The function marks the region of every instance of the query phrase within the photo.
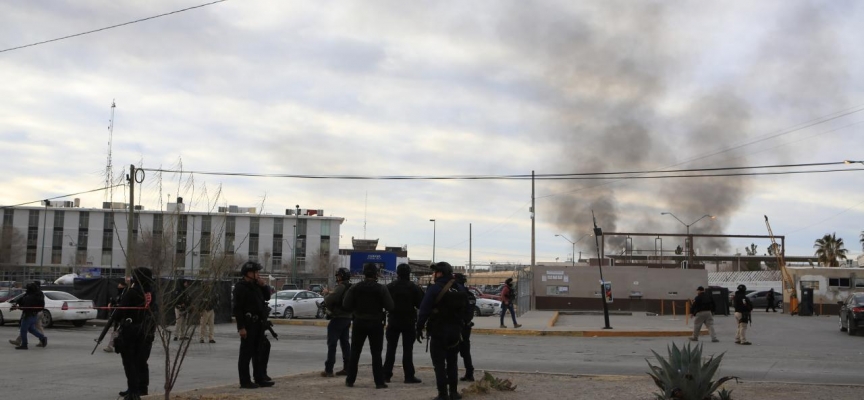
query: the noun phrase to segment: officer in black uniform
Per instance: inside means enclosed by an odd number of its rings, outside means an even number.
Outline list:
[[[465,294],[468,301],[462,316],[463,323],[461,333],[462,340],[459,347],[459,353],[462,358],[466,370],[465,375],[458,380],[470,382],[475,381],[474,376],[474,368],[471,353],[470,339],[473,326],[474,311],[476,307],[476,297],[467,287],[467,277],[461,273],[456,273],[454,276],[456,282],[462,286],[462,290]]]
[[[464,310],[467,299],[462,291],[462,286],[453,279],[453,268],[449,263],[441,262],[432,265],[434,282],[428,286],[419,310],[417,326],[417,333],[418,341],[423,338],[422,329],[426,328],[429,339],[430,353],[434,368],[438,393],[436,400],[450,400],[463,398],[458,392],[458,359]]]
[[[397,279],[386,286],[395,304],[394,310],[389,313],[389,319],[386,331],[387,349],[384,364],[384,380],[389,383],[393,375],[393,369],[395,361],[395,355],[400,336],[403,344],[402,363],[405,378],[404,383],[408,384],[421,383],[421,380],[415,377],[415,369],[413,363],[413,345],[415,340],[417,312],[424,296],[422,289],[409,279],[411,271],[409,264],[400,264],[397,268]]]
[[[326,294],[324,302],[328,317],[330,321],[327,328],[327,343],[328,349],[327,358],[325,362],[325,370],[320,374],[323,377],[345,376],[347,373],[351,351],[349,339],[352,319],[352,312],[343,309],[342,305],[347,290],[351,287],[350,280],[351,276],[350,271],[346,268],[339,268],[335,274],[337,284],[333,291]],[[336,361],[336,355],[337,345],[341,347],[342,357],[342,369],[334,373],[334,368]]]
[[[376,389],[381,389],[389,387],[385,383],[382,369],[382,352],[383,348],[385,311],[391,311],[394,307],[394,303],[387,288],[377,282],[378,274],[378,266],[372,263],[368,263],[363,266],[364,281],[351,286],[347,292],[343,301],[343,309],[353,312],[354,320],[352,332],[351,355],[348,372],[346,379],[346,386],[353,387],[358,373],[358,365],[363,346],[368,336],[372,358],[373,373]]]
[[[242,280],[235,285],[233,293],[235,303],[233,313],[241,340],[238,364],[238,369],[241,388],[250,389],[273,386],[274,382],[267,379],[265,362],[262,357],[268,311],[265,303],[270,297],[270,289],[258,275],[263,266],[250,260],[241,267]],[[251,360],[254,382],[250,377],[249,364]]]
[[[114,314],[114,319],[120,327],[120,331],[114,343],[115,351],[120,353],[127,380],[127,390],[119,393],[125,400],[138,400],[140,396],[148,394],[149,378],[149,367],[148,362],[154,340],[156,324],[151,310],[153,297],[152,295],[153,281],[152,271],[148,268],[140,267],[133,270],[129,288],[124,293],[120,301],[119,307]]]

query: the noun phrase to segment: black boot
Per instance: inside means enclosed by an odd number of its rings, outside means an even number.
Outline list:
[[[462,399],[462,395],[457,392],[459,391],[452,391],[454,392],[450,392],[449,395],[451,400],[460,400]]]
[[[450,399],[449,395],[445,392],[439,392],[437,397],[432,400],[450,400]]]
[[[466,369],[466,371],[465,376],[462,377],[458,380],[465,382],[474,382],[475,380],[473,373],[473,369]]]

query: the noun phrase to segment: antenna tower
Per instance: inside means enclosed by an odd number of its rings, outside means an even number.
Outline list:
[[[105,185],[108,190],[106,194],[107,199],[109,202],[113,202],[113,175],[112,152],[113,133],[114,121],[114,114],[116,106],[114,99],[112,99],[111,111],[111,115],[108,128],[109,132],[108,144],[107,163],[105,177]]]

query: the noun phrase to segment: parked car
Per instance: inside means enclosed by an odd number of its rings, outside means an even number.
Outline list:
[[[93,302],[90,300],[82,300],[66,292],[54,291],[43,291],[45,298],[45,309],[42,314],[42,321],[43,327],[51,327],[56,321],[71,321],[74,326],[79,327],[84,326],[88,320],[97,318],[97,310],[93,308]],[[7,323],[16,323],[21,319],[22,310],[12,310],[13,302],[23,295],[23,293],[14,298],[0,303],[0,325]]]
[[[748,294],[747,295],[753,305],[753,310],[767,309],[767,300],[766,296],[770,291],[755,291]],[[782,308],[783,302],[782,293],[775,291],[774,295],[775,299],[775,306],[778,308]]]
[[[501,307],[501,303],[500,301],[483,298],[477,298],[474,313],[474,317],[483,316],[496,315],[500,313]]]
[[[841,306],[839,316],[840,331],[846,331],[850,336],[855,334],[859,329],[859,327],[864,326],[864,293],[853,293],[846,300],[838,303]]]
[[[295,284],[283,284],[281,290],[299,290],[299,287]]]
[[[7,287],[2,287],[0,290],[0,302],[6,301],[17,296],[22,293],[24,293],[24,289],[19,288]]]
[[[734,309],[734,299],[736,291],[730,290],[729,295],[729,307],[730,309]],[[745,292],[745,296],[755,292],[755,290],[746,290]],[[755,310],[755,305],[754,308]]]
[[[316,293],[319,294],[323,291],[323,285],[321,284],[310,284],[308,290]]]
[[[468,290],[472,291],[476,298],[481,299],[479,298],[494,300],[501,302],[501,297],[499,293],[499,295],[495,295],[486,293],[483,293],[482,291],[475,287],[468,287]]]
[[[279,317],[287,319],[303,317],[316,318],[323,318],[324,314],[319,305],[323,300],[323,296],[311,291],[301,290],[285,290],[275,293],[268,302],[271,317]]]

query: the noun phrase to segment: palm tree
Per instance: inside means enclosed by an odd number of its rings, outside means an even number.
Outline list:
[[[821,239],[817,239],[814,244],[814,248],[816,248],[815,254],[822,265],[833,267],[839,267],[839,260],[841,259],[845,260],[847,251],[844,247],[843,238],[836,238],[836,233],[826,234]]]

